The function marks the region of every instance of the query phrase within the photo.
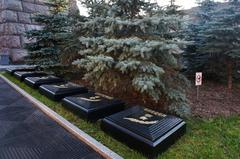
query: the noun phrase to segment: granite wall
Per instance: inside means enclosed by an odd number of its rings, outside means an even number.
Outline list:
[[[10,58],[13,63],[21,63],[27,54],[26,50],[23,49],[24,43],[30,42],[23,36],[24,32],[29,30],[36,29],[41,29],[41,26],[39,25],[31,19],[32,16],[37,13],[44,13],[42,14],[48,13],[48,9],[49,9],[48,5],[43,1],[45,0],[0,0],[0,54],[7,54],[11,57]]]

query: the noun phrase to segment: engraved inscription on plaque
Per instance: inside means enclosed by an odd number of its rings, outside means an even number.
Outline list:
[[[54,87],[59,88],[66,88],[72,87],[76,86],[74,87],[78,86],[70,83],[66,83],[68,84],[56,85],[54,85]]]
[[[97,95],[110,100],[113,100],[114,98],[106,95],[104,94],[98,93],[94,93]]]
[[[78,97],[78,99],[90,102],[98,102],[102,101],[102,98],[104,98],[109,100],[113,100],[113,97],[108,96],[100,93],[95,93],[95,96],[85,97]]]
[[[99,96],[92,96],[87,98],[83,97],[78,97],[78,99],[90,102],[97,102],[101,101],[101,97]]]
[[[167,116],[168,115],[162,114],[164,113],[157,112],[147,108],[145,108],[144,111],[152,114],[158,116],[163,117],[163,118]]]
[[[166,117],[166,115],[149,109],[145,108],[144,110],[145,111],[141,113],[136,115],[137,114],[131,115],[130,116],[123,118],[126,120],[136,123],[146,125],[152,125],[158,123],[162,118]]]
[[[67,84],[63,84],[61,85],[54,85],[54,87],[59,88],[67,88],[69,86]]]
[[[49,79],[49,77],[39,77],[39,80],[44,80]]]
[[[26,72],[18,72],[21,74],[30,74],[35,72],[28,72],[24,71]]]

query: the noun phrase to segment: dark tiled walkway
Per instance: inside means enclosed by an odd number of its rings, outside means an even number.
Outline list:
[[[48,117],[35,107],[26,99],[17,92],[0,78],[0,159],[98,159],[102,158],[101,156],[88,146],[82,142],[77,139],[68,132],[54,121]]]

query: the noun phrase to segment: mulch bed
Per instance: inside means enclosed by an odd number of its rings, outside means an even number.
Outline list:
[[[187,95],[192,111],[192,115],[197,117],[206,118],[211,118],[219,116],[223,116],[225,117],[233,115],[240,115],[240,83],[239,85],[235,85],[233,90],[231,94],[227,89],[227,86],[221,83],[211,82],[205,82],[203,86],[200,87],[200,91],[199,100],[197,100],[196,93],[196,88],[193,84],[192,87],[188,92]],[[142,101],[139,97],[139,96],[134,93],[130,95],[123,93],[110,93],[105,91],[97,90],[108,95],[120,98],[128,103],[128,105],[141,105],[149,107],[149,106],[154,109],[160,111],[164,111],[163,108],[159,107],[159,104],[156,104],[156,103],[149,100],[145,101]],[[73,80],[73,82],[77,83],[82,84],[93,90],[94,90],[88,82],[81,80]]]
[[[231,93],[227,90],[227,86],[223,84],[214,82],[207,82],[202,86],[200,88],[200,92],[199,99],[197,102],[196,91],[196,87],[194,86],[190,89],[187,96],[188,96],[189,102],[192,109],[192,112],[194,116],[209,118],[220,116],[225,116],[223,117],[234,115],[240,115],[240,85],[234,85],[234,87],[232,93]]]

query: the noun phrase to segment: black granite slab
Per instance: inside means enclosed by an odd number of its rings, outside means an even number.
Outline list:
[[[171,145],[181,136],[185,133],[186,129],[186,123],[181,119],[175,116],[167,115],[139,106],[136,106],[121,112],[112,115],[103,119],[101,123],[101,127],[105,132],[110,134],[128,145],[149,157],[156,157],[160,153],[166,150]]]
[[[49,84],[55,84],[65,82],[65,80],[57,77],[56,76],[48,75],[50,76],[34,77],[29,77],[25,78],[24,82],[30,86],[34,88],[38,88],[40,85]]]
[[[64,83],[53,84],[45,85],[41,85],[39,88],[40,93],[41,93],[54,100],[58,101],[65,97],[74,95],[78,94],[87,93],[88,91],[88,89],[83,86],[75,84],[70,82],[68,82]]]
[[[83,142],[78,139],[62,127],[56,122],[50,118],[41,111],[35,107],[32,103],[16,91],[10,86],[0,78],[0,159],[103,159],[103,157]]]
[[[100,93],[90,92],[88,93],[82,94],[74,96],[65,97],[62,101],[64,106],[72,110],[76,113],[83,118],[88,120],[91,121],[95,121],[97,120],[105,117],[118,112],[124,110],[124,102],[118,99],[116,99]]]
[[[44,72],[39,71],[35,71],[31,72],[32,71],[28,72],[22,71],[18,72],[18,71],[14,73],[14,76],[18,79],[22,81],[26,78],[29,77],[40,77],[48,75]]]
[[[27,71],[31,72],[36,70],[36,67],[19,67],[21,68],[18,67],[16,68],[10,68],[6,69],[6,73],[7,72],[12,75],[16,72],[21,72],[19,71],[27,72]]]

